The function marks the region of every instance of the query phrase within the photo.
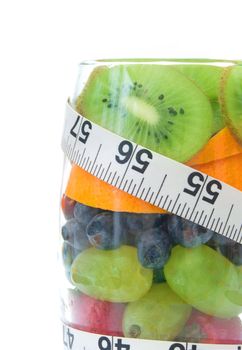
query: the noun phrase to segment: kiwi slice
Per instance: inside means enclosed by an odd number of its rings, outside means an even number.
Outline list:
[[[119,65],[111,67],[103,66],[95,68],[81,94],[76,101],[76,107],[79,112],[92,121],[126,138],[152,150],[183,163],[190,159],[204,146],[211,136],[213,117],[212,109],[208,99],[202,91],[192,82],[174,68],[164,65],[127,64],[129,65]]]
[[[222,114],[222,109],[219,102],[219,93],[221,80],[223,72],[223,68],[218,66],[205,65],[197,64],[190,64],[184,65],[182,64],[175,67],[187,77],[193,81],[206,95],[209,99],[212,106],[214,116],[213,123],[213,128],[212,133],[215,134],[225,126],[225,122],[224,118]]]
[[[221,101],[226,118],[229,126],[236,137],[242,143],[242,66],[233,66],[225,70],[223,78],[223,82],[221,92]]]

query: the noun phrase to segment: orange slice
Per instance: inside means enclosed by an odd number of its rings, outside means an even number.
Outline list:
[[[225,158],[238,154],[242,153],[242,148],[231,133],[227,127],[225,127],[219,132],[214,136],[213,136],[203,149],[194,157],[186,164],[190,166],[206,163]]]
[[[127,212],[144,213],[164,213],[165,211],[142,200],[135,197],[108,184],[75,165],[73,165],[70,175],[65,194],[70,198],[75,200],[83,204],[107,210]]]
[[[194,166],[192,167],[200,171],[216,178],[242,191],[242,181],[241,177],[242,171],[242,154],[238,154],[231,157],[229,157],[211,162],[210,163],[202,164]]]

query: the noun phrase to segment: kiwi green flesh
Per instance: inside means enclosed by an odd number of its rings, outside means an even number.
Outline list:
[[[173,67],[165,66],[136,64],[138,65],[118,65],[110,68],[106,66],[99,67],[94,70],[82,92],[75,102],[77,111],[92,121],[117,134],[161,154],[181,162],[189,161],[206,143],[212,135],[213,121],[213,114],[210,102],[203,92],[191,81]]]
[[[224,70],[222,67],[210,65],[192,64],[187,64],[185,65],[181,64],[176,66],[176,70],[177,69],[188,78],[192,80],[205,94],[209,99],[212,106],[214,116],[213,125],[213,129],[212,133],[214,134],[221,130],[225,125],[225,121],[223,116],[221,107],[219,103],[219,94],[222,75]]]
[[[224,110],[226,116],[227,122],[232,131],[239,141],[242,143],[242,66],[234,66],[233,68],[229,68],[225,73],[224,83],[222,87],[221,99]]]

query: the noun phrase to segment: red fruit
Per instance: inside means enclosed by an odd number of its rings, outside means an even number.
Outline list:
[[[239,317],[235,317],[230,319],[222,319],[218,318],[208,315],[202,313],[194,310],[190,318],[184,328],[180,336],[178,337],[180,341],[185,341],[195,343],[222,344],[241,344],[242,340],[242,325],[241,321]]]
[[[122,327],[122,322],[125,304],[117,303],[112,303],[105,301],[97,300],[81,293],[77,291],[70,290],[68,297],[68,305],[65,313],[65,317],[70,326],[88,332],[113,336],[123,336]]]
[[[68,220],[72,218],[73,218],[73,213],[74,207],[76,203],[76,201],[71,199],[64,194],[62,197],[61,202],[61,207],[64,215],[67,221]]]

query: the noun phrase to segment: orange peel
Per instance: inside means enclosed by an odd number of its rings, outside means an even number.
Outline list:
[[[236,140],[230,131],[227,127],[223,128],[223,129],[210,139],[203,149],[188,162],[186,164],[190,166],[207,163],[218,160],[222,159],[242,153],[242,147]]]
[[[242,171],[242,154],[237,154],[237,155],[214,161],[209,163],[192,166],[197,170],[207,174],[234,187],[242,192],[242,181],[241,177]]]
[[[100,208],[106,210],[125,212],[146,213],[164,213],[165,211],[125,192],[101,180],[82,169],[76,165],[73,165],[72,168],[65,193],[68,197],[88,206]]]

